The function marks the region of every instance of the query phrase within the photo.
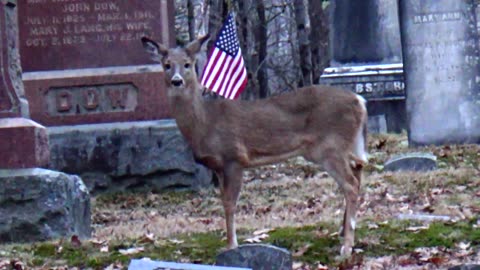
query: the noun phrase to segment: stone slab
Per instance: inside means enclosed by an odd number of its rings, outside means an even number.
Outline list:
[[[90,197],[88,191],[80,177],[49,170],[34,168],[34,169],[0,170],[0,243],[41,241],[77,235],[83,239],[91,236]]]
[[[153,63],[145,53],[139,40],[143,36],[147,35],[170,46],[175,45],[175,40],[173,19],[174,13],[174,0],[131,0],[127,1],[121,0],[100,1],[96,0],[56,1],[39,0],[41,1],[19,1],[18,6],[20,35],[20,48],[22,67],[25,72],[38,71],[74,69],[147,64]]]
[[[460,143],[480,143],[480,91],[478,51],[478,34],[476,30],[475,7],[477,1],[471,0],[400,0],[400,15],[405,77],[407,95],[406,104],[408,119],[409,143],[413,146],[420,145]]]
[[[250,244],[246,245],[242,245],[235,249],[225,251],[219,254],[216,259],[216,265],[226,266],[247,267],[256,270],[291,270],[293,266],[292,256],[288,250],[271,245],[259,244]]]
[[[224,267],[218,266],[205,265],[193,264],[181,263],[169,262],[155,261],[147,259],[132,260],[129,265],[128,270],[248,270],[251,268]]]
[[[394,156],[385,162],[384,169],[386,171],[426,171],[435,170],[437,167],[437,157],[430,153],[408,153],[406,154],[402,154]]]
[[[401,100],[405,99],[405,87],[403,75],[403,64],[371,64],[369,65],[364,65],[346,66],[326,68],[321,77],[321,83],[323,83],[339,87],[346,89],[361,95],[369,101],[386,100]]]
[[[48,131],[51,154],[50,168],[73,174],[79,174],[92,192],[111,191],[119,191],[134,188],[160,191],[169,188],[185,188],[194,189],[210,185],[212,178],[212,172],[205,167],[195,162],[191,149],[179,131],[174,120],[162,120],[158,121],[148,121],[50,127]]]
[[[31,118],[40,123],[47,126],[54,126],[79,124],[162,119],[170,117],[163,77],[164,73],[156,70],[156,66],[122,70],[110,69],[111,73],[105,72],[105,70],[84,70],[75,74],[71,72],[57,72],[30,74],[24,75],[24,82],[26,95],[29,101]]]
[[[0,169],[16,169],[23,168],[46,167],[49,161],[50,155],[47,132],[45,127],[42,126],[29,119],[23,118],[0,118]]]

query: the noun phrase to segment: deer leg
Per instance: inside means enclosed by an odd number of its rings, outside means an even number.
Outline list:
[[[340,254],[348,256],[350,255],[354,244],[354,238],[356,222],[356,214],[360,182],[354,174],[348,160],[340,155],[335,154],[335,152],[332,152],[324,161],[324,166],[327,171],[336,181],[344,193],[346,205],[343,223],[343,230],[344,242]]]
[[[354,155],[350,153],[349,158],[350,162],[350,166],[355,177],[357,181],[358,190],[362,181],[363,169],[364,165],[365,167],[365,162],[359,159]],[[342,226],[340,232],[340,236],[345,236],[344,229],[345,228],[347,223],[346,218],[346,213],[345,211]]]
[[[226,222],[227,238],[227,249],[235,249],[238,245],[236,233],[235,216],[237,202],[242,185],[242,173],[243,169],[239,165],[235,164],[230,164],[225,167],[223,173],[217,174],[223,176],[219,178],[221,197],[225,213]]]

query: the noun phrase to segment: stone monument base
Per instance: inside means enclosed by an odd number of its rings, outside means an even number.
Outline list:
[[[127,122],[54,127],[48,127],[51,156],[51,168],[60,171],[80,175],[92,194],[103,192],[110,192],[128,190],[145,190],[157,192],[170,188],[184,188],[193,189],[210,185],[212,181],[212,172],[205,167],[195,162],[191,149],[179,131],[174,120]]]
[[[403,64],[382,64],[380,65],[345,66],[326,68],[321,78],[321,83],[330,85],[346,89],[361,95],[368,100],[367,104],[369,116],[374,116],[375,120],[369,117],[369,121],[373,121],[376,123],[368,123],[372,127],[378,127],[379,116],[385,119],[381,121],[386,122],[386,131],[382,129],[370,129],[369,132],[376,133],[390,132],[399,133],[407,129],[407,124],[405,104],[405,86],[403,76]]]
[[[47,133],[45,127],[29,119],[17,117],[19,118],[0,118],[0,169],[14,169],[23,168],[46,167],[49,160],[49,153]]]
[[[84,238],[90,237],[91,231],[90,198],[88,191],[81,179],[77,176],[69,175],[59,172],[35,168],[30,169],[0,170],[0,243],[41,241],[75,235]]]

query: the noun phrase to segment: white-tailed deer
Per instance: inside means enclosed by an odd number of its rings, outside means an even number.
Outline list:
[[[145,48],[155,60],[162,64],[164,68],[170,108],[180,130],[190,145],[197,160],[215,172],[218,178],[226,219],[228,248],[238,247],[234,220],[237,202],[242,184],[242,172],[246,168],[279,162],[295,156],[301,156],[310,161],[320,164],[337,182],[344,194],[346,203],[342,230],[344,241],[341,251],[342,255],[350,255],[354,242],[355,218],[363,165],[367,162],[366,145],[366,130],[367,114],[365,100],[352,92],[325,86],[308,86],[292,92],[257,101],[206,100],[201,96],[202,88],[199,84],[195,70],[196,55],[209,37],[205,36],[188,44],[183,48],[168,48],[145,37],[142,41]]]

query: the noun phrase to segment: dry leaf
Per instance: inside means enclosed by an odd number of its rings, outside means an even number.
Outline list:
[[[103,246],[100,248],[100,252],[104,253],[108,253],[109,251],[109,246]]]
[[[147,233],[138,241],[141,243],[154,243],[155,241],[155,237],[153,233]]]
[[[307,244],[300,248],[295,252],[291,255],[294,257],[300,257],[304,255],[308,250],[310,248],[311,244],[309,244],[311,243]]]
[[[263,229],[254,231],[253,234],[255,236],[261,235],[264,234],[268,234],[268,233],[273,231],[276,229],[270,229],[266,228],[268,229]]]
[[[269,235],[267,234],[260,234],[262,235],[258,235],[251,238],[245,239],[244,243],[245,242],[250,243],[259,243],[263,241],[265,239],[269,237]]]
[[[122,264],[120,263],[114,263],[110,265],[105,268],[104,270],[115,270],[122,269],[124,268]]]
[[[323,264],[318,264],[317,266],[317,270],[328,270],[328,266],[322,265]]]
[[[11,263],[10,260],[0,260],[0,269],[8,269],[8,265],[9,267]]]
[[[292,269],[295,270],[299,270],[303,268],[304,264],[301,262],[294,262],[292,266]]]
[[[465,250],[471,247],[469,246],[472,244],[468,243],[461,242],[457,244],[456,243],[456,247],[462,250]]]
[[[415,232],[419,232],[419,231],[428,229],[430,227],[427,225],[425,226],[414,226],[406,228],[406,231]]]
[[[183,240],[173,239],[169,239],[168,241],[174,244],[181,244],[185,242]]]
[[[132,247],[134,248],[124,249],[120,249],[119,252],[120,253],[123,255],[132,255],[137,254],[144,251],[144,247]]]
[[[22,270],[26,269],[24,263],[20,261],[16,260],[14,260],[10,262],[10,266],[15,270]]]
[[[96,246],[100,246],[105,244],[106,242],[106,240],[101,240],[94,238],[92,239],[90,239],[89,242],[94,245]]]

